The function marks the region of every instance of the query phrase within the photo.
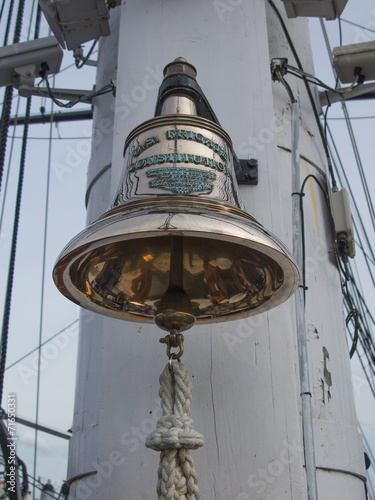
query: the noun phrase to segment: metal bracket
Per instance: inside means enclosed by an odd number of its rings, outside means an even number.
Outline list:
[[[69,100],[73,100],[78,98],[87,97],[86,103],[91,104],[90,97],[93,92],[92,90],[68,89],[52,88],[53,97],[57,99]],[[50,93],[47,88],[43,87],[29,87],[25,85],[23,87],[18,89],[19,93],[22,97],[30,97],[31,95],[45,97],[50,97]]]
[[[319,92],[320,104],[322,107],[341,101],[353,100],[366,99],[375,99],[375,83],[369,83],[365,84],[359,85],[350,90],[346,93],[340,93],[329,91],[323,91]]]
[[[283,76],[287,73],[286,64],[288,63],[288,59],[286,58],[273,58],[271,61],[271,72],[272,80],[275,81],[279,81],[279,78],[278,73],[282,75]]]
[[[240,168],[236,168],[236,162],[235,165],[235,171],[238,184],[257,185],[258,183],[258,159],[250,158],[252,159],[239,159],[237,164]]]
[[[221,127],[220,123],[202,89],[193,77],[186,74],[172,74],[164,79],[160,87],[156,105],[155,116],[160,116],[163,101],[169,94],[177,89],[182,89],[184,93],[191,97],[194,101],[196,105],[198,115],[215,123]],[[238,184],[256,185],[258,182],[257,159],[249,159],[239,160],[234,152],[233,157],[234,168]]]

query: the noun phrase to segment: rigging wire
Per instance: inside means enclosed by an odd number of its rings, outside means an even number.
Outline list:
[[[353,272],[350,263],[349,266],[350,282],[346,280],[343,284],[344,305],[349,319],[354,318],[353,309],[360,312],[358,319],[367,323],[363,326],[354,323],[355,330],[353,335],[350,329],[350,321],[347,321],[347,328],[352,340],[352,346],[357,346],[356,337],[356,333],[359,337],[360,329],[362,328],[360,343],[368,363],[366,367],[358,351],[357,352],[362,368],[375,398],[375,382],[373,379],[373,375],[375,367],[375,360],[372,355],[375,351],[371,333],[371,329],[367,320],[368,316],[375,327],[375,321],[360,290],[353,276]],[[333,162],[340,184],[343,185],[334,159]],[[355,220],[353,220],[355,230],[360,241],[362,243],[360,235]],[[373,274],[368,264],[368,260],[365,259],[370,276],[374,283]],[[355,206],[358,212],[358,215],[362,224],[362,220],[354,199]],[[346,173],[341,162],[342,171],[346,179]],[[338,154],[338,158],[340,162],[342,161]],[[337,145],[333,142],[335,149]],[[369,367],[372,373],[369,373]],[[369,251],[372,251],[371,246]]]
[[[63,333],[74,325],[80,320],[76,319],[68,325],[48,339],[42,343],[40,345],[41,348],[53,340],[61,334]],[[27,353],[8,366],[6,367],[5,371],[9,370],[10,369],[28,357],[39,349],[39,344],[38,346]]]
[[[7,86],[5,90],[4,102],[2,110],[0,125],[0,191],[1,188],[5,159],[9,125],[13,94],[13,86]],[[15,28],[14,32],[13,43],[18,43],[20,39],[24,9],[24,4],[25,0],[20,0],[19,3]],[[14,0],[12,0],[9,7],[6,31],[3,45],[6,46],[8,42],[10,28],[14,4]]]
[[[44,303],[45,280],[46,264],[47,233],[48,229],[48,218],[49,200],[50,188],[51,166],[52,140],[50,141],[48,150],[47,171],[46,192],[44,225],[43,248],[42,266],[41,285],[41,295],[39,325],[38,363],[37,378],[36,406],[35,415],[35,422],[37,426],[39,422],[40,389],[41,358],[41,350],[43,327]],[[36,476],[37,458],[38,430],[36,427],[35,431],[34,454],[34,461],[33,470],[34,476]],[[50,137],[52,137],[53,131],[53,123],[50,121]],[[53,101],[51,104],[51,115],[53,112]],[[40,17],[40,7],[38,7],[38,12]]]
[[[31,108],[31,98],[27,98],[24,131],[24,140],[22,145],[19,174],[14,220],[12,240],[10,257],[8,271],[8,275],[3,317],[1,341],[0,362],[0,406],[1,408],[4,386],[4,379],[7,350],[11,304],[12,295],[17,243],[22,194],[24,174],[25,169],[28,128],[28,124]],[[19,0],[17,19],[14,34],[14,43],[19,42],[22,26],[22,22],[24,10],[24,0]],[[2,133],[4,128],[6,131],[5,143],[1,143],[3,155],[1,165],[3,170],[5,155],[5,149],[7,138],[10,113],[10,105],[7,109],[7,119],[3,123],[3,115],[2,118]],[[7,126],[5,126],[7,120]]]
[[[373,227],[375,232],[375,212],[365,174],[357,143],[355,137],[353,129],[350,121],[350,117],[347,109],[346,102],[341,103],[343,109],[349,133],[350,138],[355,156],[357,165],[360,175],[361,181],[365,196]]]
[[[367,243],[369,253],[370,253],[373,260],[375,261],[375,255],[373,250],[361,215],[350,183],[346,173],[339,153],[331,131],[329,125],[327,125],[327,130],[337,158],[343,175],[345,180],[345,184],[350,194],[351,201],[355,209],[358,220]],[[333,160],[336,170],[337,175],[339,175],[337,167],[333,157]],[[361,240],[358,229],[357,229],[357,234],[361,242]],[[357,223],[353,220],[355,227]],[[344,185],[341,180],[340,181],[341,185]]]
[[[356,117],[351,116],[350,119],[353,120],[373,119],[375,119],[375,116],[354,116]],[[345,120],[345,117],[330,117],[332,118],[328,118],[326,119],[330,121],[341,120]]]
[[[26,100],[26,107],[22,147],[16,201],[14,220],[13,232],[7,282],[6,295],[4,310],[1,343],[0,368],[0,407],[2,403],[4,384],[4,379],[9,327],[14,274],[16,257],[17,243],[22,197],[24,175],[25,171],[27,142],[30,115],[31,109],[31,97]],[[20,0],[19,2],[17,19],[14,38],[16,44],[19,40],[21,31],[24,8],[24,0]],[[35,30],[34,39],[38,38],[40,25],[41,11],[40,7],[38,6],[35,25]],[[8,126],[9,122],[10,108],[9,107],[8,118]],[[4,155],[5,151],[6,136],[5,143],[1,145],[4,146]]]
[[[352,126],[350,120],[350,118],[345,101],[342,101],[341,104],[347,126],[350,139],[352,146],[358,169],[369,212],[372,224],[375,232],[375,212],[367,182],[360,155],[359,151]],[[332,69],[335,76],[337,79],[337,73],[333,65],[332,53],[327,33],[323,19],[320,19],[320,23],[327,50],[330,60]],[[340,85],[339,81],[337,85]]]
[[[0,233],[1,233],[3,221],[5,210],[5,204],[6,202],[8,189],[10,173],[10,168],[13,156],[13,151],[15,143],[16,136],[15,135],[16,131],[16,127],[14,125],[11,141],[10,149],[8,157],[8,164],[6,176],[5,181],[4,191],[1,210],[0,217]],[[16,111],[15,115],[16,119],[18,116],[21,98],[17,96],[18,98]]]
[[[29,40],[30,39],[30,35],[33,22],[32,24],[32,21],[34,16],[34,12],[35,8],[36,0],[33,0],[31,12],[29,16],[28,16],[30,20],[27,32],[27,38],[25,39]]]
[[[27,140],[28,128],[28,121],[30,114],[31,102],[31,98],[27,99],[25,118],[24,131],[24,138],[22,146],[17,193],[14,221],[12,241],[10,258],[8,272],[8,276],[6,292],[6,297],[4,309],[2,330],[1,343],[0,368],[0,406],[2,405],[2,401],[4,384],[4,377],[9,329],[9,325],[11,306],[16,255],[17,242],[19,225],[20,214],[22,195],[23,183],[25,167]]]
[[[375,261],[367,254],[365,250],[361,244],[358,240],[355,240],[355,244],[360,248],[365,258],[374,266],[375,266]]]
[[[364,26],[348,20],[341,18],[340,18],[342,22],[344,22],[355,26],[368,31],[374,33],[375,33],[375,30],[369,28]]]
[[[48,140],[46,141],[54,140],[58,141],[63,140],[71,140],[69,141],[78,140],[87,140],[91,137],[87,136],[65,137],[66,136],[50,137],[45,137],[29,136],[30,141],[31,140]],[[11,137],[18,140],[23,138],[20,136],[13,136]],[[58,125],[58,123],[55,124]]]

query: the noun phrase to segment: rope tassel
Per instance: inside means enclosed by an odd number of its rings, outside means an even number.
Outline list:
[[[193,422],[190,412],[190,407],[192,399],[192,386],[190,373],[182,363],[173,363],[173,370],[167,365],[159,378],[160,386],[159,394],[161,398],[162,415],[158,422],[155,430],[146,438],[146,447],[156,450],[161,452],[157,486],[158,500],[199,500],[198,477],[189,450],[201,447],[204,443],[203,436],[193,429]]]

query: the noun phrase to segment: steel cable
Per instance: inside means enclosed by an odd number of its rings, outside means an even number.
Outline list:
[[[1,186],[5,162],[6,148],[9,126],[11,109],[13,94],[13,86],[8,86],[6,87],[0,126],[0,189],[1,191]],[[20,0],[19,3],[16,23],[14,32],[13,43],[19,43],[21,34],[25,0]],[[9,11],[5,36],[4,41],[4,45],[7,45],[9,34],[9,32],[12,15],[14,0],[12,0]]]

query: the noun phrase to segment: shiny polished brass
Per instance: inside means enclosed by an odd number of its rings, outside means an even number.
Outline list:
[[[116,196],[108,211],[70,242],[59,257],[54,270],[54,282],[65,296],[84,307],[112,317],[138,321],[155,321],[157,325],[166,330],[185,331],[195,323],[217,322],[245,317],[271,309],[288,299],[298,286],[299,272],[289,252],[277,238],[266,230],[250,215],[243,210],[233,169],[233,152],[231,140],[227,133],[216,123],[195,115],[195,102],[179,91],[168,95],[162,105],[162,110],[169,113],[144,122],[131,132],[125,142],[123,176]],[[191,75],[195,73],[191,65],[180,59],[176,65],[168,65],[167,74],[175,74],[179,66]]]
[[[172,345],[172,334],[168,335],[163,338],[159,339],[160,344],[161,343],[166,344],[166,353],[169,359],[179,360],[180,359],[184,352],[184,345],[183,347],[184,336],[180,333],[178,333],[173,335],[176,337],[176,346]],[[180,350],[176,353],[171,353],[171,348],[177,346]]]

